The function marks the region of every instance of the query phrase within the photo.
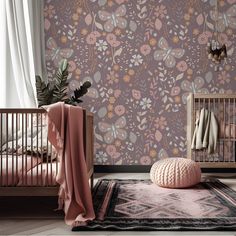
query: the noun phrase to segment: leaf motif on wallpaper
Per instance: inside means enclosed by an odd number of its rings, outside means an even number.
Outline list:
[[[92,19],[93,21],[91,14],[88,14],[85,18],[85,22],[87,25],[91,25],[92,23]]]
[[[107,2],[107,0],[98,0],[98,5],[100,6],[104,6]]]
[[[135,133],[131,132],[130,133],[129,138],[132,143],[136,143],[137,139],[137,137]]]
[[[139,118],[141,117],[137,116],[137,121],[141,123],[138,125],[138,129],[141,130],[145,130],[147,127],[146,122],[147,124],[147,118],[145,117],[141,119]]]
[[[162,133],[158,130],[156,130],[155,134],[155,138],[159,143],[162,139]]]
[[[106,107],[103,107],[99,109],[98,114],[99,118],[102,118],[106,116],[107,112],[107,111]]]
[[[107,2],[107,0],[98,0],[98,5],[100,6],[100,7],[105,5]],[[89,0],[92,2],[96,2],[97,0]]]
[[[165,149],[162,148],[159,152],[158,155],[158,159],[160,160],[165,159],[169,157]]]
[[[94,134],[96,139],[102,142],[103,142],[103,137],[100,135],[96,133],[96,125],[94,128]]]
[[[116,57],[121,55],[123,49],[121,48],[119,48],[119,49],[115,51],[113,58],[113,63],[116,64],[116,63],[115,59]]]
[[[196,21],[198,25],[202,25],[204,21],[204,19],[203,14],[199,14],[196,19]]]
[[[213,75],[211,71],[210,71],[206,73],[205,78],[207,83],[210,83],[212,80],[213,79]]]
[[[131,20],[129,24],[129,27],[131,31],[135,32],[137,28],[137,26],[136,22]]]
[[[207,14],[205,17],[205,22],[208,28],[211,28],[209,29],[214,30],[214,25],[207,20]]]
[[[118,160],[120,161],[115,162],[115,165],[122,165],[122,159]]]
[[[103,30],[103,28],[102,24],[98,23],[100,22],[94,21],[95,25],[98,29]]]
[[[228,51],[227,49],[227,54],[228,56],[232,56],[234,51],[234,47],[231,47]]]
[[[170,47],[169,46],[167,40],[163,37],[162,36],[158,43],[158,45],[161,50],[156,50],[154,53],[154,59],[157,61],[164,61],[166,66],[169,68],[173,68],[175,66],[176,62],[175,58],[180,58],[184,55],[185,51],[184,49],[178,48],[173,49]]]
[[[155,21],[155,27],[158,31],[159,30],[162,28],[162,23],[160,19],[159,21],[158,17]]]
[[[137,5],[137,9],[141,11],[138,13],[138,17],[141,19],[145,19],[143,18],[147,17],[147,7],[145,6],[144,5],[141,9],[140,5]],[[145,3],[141,3],[139,4],[143,4]]]
[[[164,95],[162,99],[163,103],[166,103],[168,100],[168,96],[166,95]]]
[[[181,80],[183,78],[184,74],[185,73],[181,73],[176,76],[176,81]]]
[[[170,110],[169,109],[170,107],[171,109],[172,105],[170,102],[165,108],[166,111]]]

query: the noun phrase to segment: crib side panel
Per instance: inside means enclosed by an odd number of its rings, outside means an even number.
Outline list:
[[[192,117],[191,121],[193,125],[197,118],[197,114],[199,115],[203,107],[208,111],[212,111],[216,119],[219,132],[218,133],[216,148],[212,154],[208,152],[207,148],[191,150],[190,154],[190,158],[200,163],[201,167],[208,168],[236,168],[236,94],[192,94],[193,104],[192,103],[193,110],[190,111],[188,106],[188,112]],[[190,143],[188,143],[188,150],[191,149]],[[192,141],[193,136],[192,134],[191,141]]]
[[[0,109],[0,187],[8,187],[43,186],[48,187],[57,185],[55,179],[58,169],[57,155],[51,144],[49,142],[47,136],[47,124],[46,111],[43,109],[12,109]]]

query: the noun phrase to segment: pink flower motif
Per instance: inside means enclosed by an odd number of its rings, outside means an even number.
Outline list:
[[[44,27],[46,30],[50,30],[49,29],[51,25],[50,21],[46,18],[45,19],[44,23]]]
[[[114,153],[111,157],[112,159],[116,159],[121,156],[120,155],[120,154],[121,153],[118,152]]]
[[[205,31],[204,33],[208,38],[211,37],[212,37],[212,32],[208,31]]]
[[[113,145],[108,145],[106,148],[106,152],[111,156],[113,156],[116,152],[116,147]]]
[[[141,94],[139,90],[137,90],[133,89],[132,91],[132,95],[135,99],[139,100],[141,98]]]
[[[115,83],[113,82],[118,83],[119,79],[118,78],[119,76],[117,75],[119,74],[114,71],[109,71],[111,72],[107,75],[106,79],[107,79],[109,84],[112,84]]]
[[[88,36],[86,38],[86,42],[91,45],[95,44],[96,42],[96,36],[92,33],[88,34]]]
[[[102,36],[100,35],[102,34],[97,31],[92,31],[91,34],[93,34],[96,38]]]
[[[121,44],[120,43],[119,41],[115,41],[109,44],[113,47],[117,47]]]
[[[148,55],[151,51],[151,47],[149,45],[145,44],[140,47],[140,51],[144,56]]]
[[[125,112],[125,107],[122,105],[117,105],[114,110],[117,115],[120,116],[124,114]]]
[[[44,10],[44,16],[47,17],[52,18],[56,12],[54,6],[52,5],[48,5],[50,6],[46,6]]]
[[[230,81],[230,77],[229,73],[225,72],[227,71],[222,71],[218,76],[219,83],[222,84],[229,83]]]
[[[208,40],[208,36],[209,37],[206,32],[204,32],[198,36],[198,43],[202,45],[203,44],[207,44]]]
[[[165,117],[161,116],[160,119],[158,116],[155,120],[155,124],[154,125],[157,129],[161,128],[159,129],[164,129],[165,127],[166,125],[167,127],[167,122]]]
[[[106,37],[107,42],[111,45],[112,44],[117,41],[116,38],[116,36],[112,33],[108,33]]]
[[[176,86],[172,88],[171,91],[171,96],[176,96],[180,94],[180,87]]]
[[[186,62],[185,61],[181,61],[179,62],[178,62],[176,66],[179,71],[182,72],[186,71],[188,67]]]
[[[69,64],[68,71],[71,72],[73,72],[76,68],[76,63],[74,61],[70,61],[68,62]]]
[[[164,18],[167,13],[166,7],[163,5],[159,5],[161,6],[156,6],[154,14],[156,17]]]
[[[228,36],[224,33],[220,33],[219,38],[219,42],[222,44],[227,44],[228,42]]]
[[[114,89],[114,94],[115,98],[118,98],[120,96],[121,92],[121,90],[116,89],[115,91]]]
[[[143,165],[150,165],[151,163],[151,158],[148,156],[142,156],[140,159],[140,163]]]

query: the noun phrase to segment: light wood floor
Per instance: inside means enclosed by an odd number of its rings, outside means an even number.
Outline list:
[[[18,199],[9,198],[5,198],[0,200],[0,235],[52,235],[65,235],[63,236],[72,235],[102,235],[106,236],[111,235],[146,235],[184,235],[199,235],[203,236],[208,235],[222,235],[231,236],[236,235],[236,232],[217,232],[213,231],[209,232],[196,232],[192,231],[178,232],[169,232],[165,231],[161,232],[152,231],[148,232],[118,232],[104,231],[82,232],[72,232],[69,226],[65,225],[63,218],[63,215],[59,212],[55,212],[51,211],[52,207],[56,209],[56,199],[50,198],[34,198],[33,200],[28,198]],[[96,180],[100,178],[135,179],[145,179],[149,178],[149,174],[141,174],[128,173],[124,174],[100,174],[96,176]],[[221,178],[220,180],[236,190],[236,179],[232,178]],[[23,204],[26,200],[28,204]],[[30,219],[29,218],[30,213],[32,215]]]

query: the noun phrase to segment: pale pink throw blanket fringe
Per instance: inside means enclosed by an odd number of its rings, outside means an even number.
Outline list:
[[[86,225],[87,220],[93,220],[95,217],[92,200],[91,192],[89,187],[87,169],[84,152],[83,135],[83,108],[67,105],[61,102],[60,102],[44,107],[47,111],[48,117],[48,139],[57,150],[60,160],[60,165],[57,177],[57,181],[60,185],[59,196],[59,208],[62,209],[64,205],[65,221],[68,225],[76,226],[81,225]]]

